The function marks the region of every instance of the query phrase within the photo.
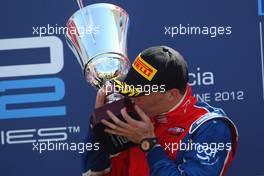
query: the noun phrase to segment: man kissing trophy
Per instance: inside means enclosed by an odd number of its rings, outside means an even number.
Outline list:
[[[130,65],[127,55],[127,34],[129,22],[128,14],[121,8],[115,5],[106,3],[98,3],[84,7],[79,4],[80,9],[71,16],[67,23],[67,28],[66,39],[69,46],[75,55],[83,71],[87,81],[93,86],[98,89],[104,86],[111,86],[113,80],[122,80],[126,75],[129,69]],[[122,118],[120,114],[120,109],[125,106],[132,108],[132,103],[117,93],[113,93],[107,96],[108,104],[94,111],[95,123],[93,129],[95,134],[102,146],[104,150],[111,154],[115,154],[119,152],[135,145],[135,144],[121,136],[111,135],[104,132],[105,126],[99,122],[102,119],[109,119],[105,111],[109,109],[119,117]],[[129,114],[133,113],[132,109]]]

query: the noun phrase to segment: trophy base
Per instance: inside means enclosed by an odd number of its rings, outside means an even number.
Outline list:
[[[104,132],[104,129],[107,127],[100,122],[104,118],[105,119],[111,122],[113,121],[107,116],[106,110],[109,110],[119,118],[120,120],[125,121],[122,116],[120,112],[121,109],[125,107],[127,108],[127,111],[130,116],[135,119],[138,120],[140,119],[134,109],[134,105],[130,100],[129,98],[126,98],[107,104],[102,107],[95,109],[94,114],[93,112],[94,124],[93,130],[103,149],[104,150],[110,154],[113,155],[125,150],[126,150],[137,145],[138,145],[128,140],[126,137],[122,136],[114,135]]]

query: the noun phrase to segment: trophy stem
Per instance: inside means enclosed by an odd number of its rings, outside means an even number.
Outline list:
[[[106,96],[106,103],[108,104],[121,99],[125,97],[119,93],[115,92],[115,87],[108,79],[105,83],[105,84],[107,91],[109,86],[111,89],[111,93]]]
[[[106,97],[106,101],[107,105],[108,103],[112,103],[113,102],[121,99],[125,97],[124,96],[118,93],[113,93],[109,95]]]

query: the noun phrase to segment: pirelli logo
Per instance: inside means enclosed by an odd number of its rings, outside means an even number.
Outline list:
[[[132,65],[133,68],[141,75],[150,81],[151,81],[155,74],[156,74],[157,70],[141,58],[140,54],[136,59]]]

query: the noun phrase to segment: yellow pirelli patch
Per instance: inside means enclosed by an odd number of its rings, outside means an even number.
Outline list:
[[[157,69],[156,69],[144,60],[142,59],[140,55],[135,59],[135,60],[132,65],[132,66],[137,72],[148,80],[151,81],[155,75],[157,71]]]

